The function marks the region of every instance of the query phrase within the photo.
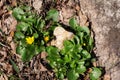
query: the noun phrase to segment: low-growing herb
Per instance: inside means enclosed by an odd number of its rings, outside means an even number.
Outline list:
[[[93,66],[92,64],[92,60],[94,59],[92,56],[93,44],[93,39],[91,36],[90,31],[88,27],[82,26],[82,27],[78,25],[76,20],[74,18],[70,19],[69,24],[70,28],[69,26],[70,31],[73,31],[74,35],[74,37],[70,40],[65,40],[63,44],[64,46],[60,51],[57,47],[49,45],[48,47],[47,43],[49,42],[54,38],[53,34],[55,27],[60,26],[58,17],[59,13],[56,9],[52,9],[48,11],[46,17],[44,18],[36,14],[31,12],[31,8],[23,6],[21,6],[16,8],[13,11],[13,15],[18,21],[18,25],[16,26],[15,39],[15,40],[17,44],[16,52],[21,55],[22,60],[25,61],[30,61],[35,55],[40,53],[44,51],[46,51],[48,54],[47,58],[48,62],[53,69],[53,72],[54,70],[56,77],[60,80],[64,80],[62,79],[66,78],[69,80],[76,80],[81,76],[85,75],[87,73],[88,75],[88,69],[92,67],[92,71],[90,74],[90,79],[93,80],[98,80],[101,75],[101,70],[98,68]]]
[[[65,40],[64,43],[64,48],[62,50],[58,50],[58,48],[52,46],[48,46],[46,49],[48,54],[48,59],[50,64],[54,70],[54,71],[56,74],[57,78],[60,78],[58,79],[62,80],[67,77],[68,80],[77,80],[81,74],[81,76],[86,73],[87,73],[88,67],[92,66],[91,60],[93,59],[91,55],[92,54],[91,52],[93,48],[93,39],[91,37],[90,32],[88,27],[82,27],[78,25],[76,20],[73,18],[71,18],[69,23],[70,25],[70,29],[72,29],[73,30],[75,35],[73,39],[69,40]],[[93,70],[90,74],[90,78],[91,80],[95,80],[99,79],[100,75],[101,77],[101,72],[99,68],[93,67]],[[97,75],[96,73],[97,71]]]

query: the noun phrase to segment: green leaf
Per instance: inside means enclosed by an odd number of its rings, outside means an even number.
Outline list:
[[[87,33],[88,36],[90,33],[90,31],[88,27],[84,26],[80,27],[82,26],[77,26],[77,31],[81,31]]]
[[[34,38],[38,38],[40,36],[36,33],[33,34]]]
[[[86,71],[86,67],[83,65],[78,65],[76,69],[76,71],[80,74],[84,73]]]
[[[39,27],[41,19],[41,17],[38,17],[35,21],[35,26],[36,28]]]
[[[45,51],[45,47],[43,46],[39,46],[35,45],[35,54],[38,54],[42,52],[43,51]]]
[[[32,58],[35,54],[35,47],[32,43],[32,45],[29,45],[25,48],[26,52],[21,54],[22,58],[22,61],[29,61],[31,58],[32,60]]]
[[[81,55],[79,54],[75,51],[70,54],[72,54],[72,58],[76,60],[80,59],[81,57]]]
[[[83,59],[87,59],[91,58],[91,56],[89,52],[85,50],[83,50],[81,54],[83,58]]]
[[[67,72],[67,76],[68,80],[77,80],[77,79],[79,76],[79,74],[74,71],[76,70],[71,70]]]
[[[96,62],[96,58],[92,58],[91,60],[92,64],[94,62]]]
[[[85,63],[85,61],[81,60],[77,61],[77,64],[80,65],[84,65]]]
[[[17,7],[19,8],[14,8],[13,13],[12,13],[15,18],[19,20],[20,20],[22,16],[24,13],[24,12],[21,8]]]
[[[93,66],[92,71],[90,74],[90,79],[93,80],[98,80],[102,73],[100,69],[95,67],[94,68]]]
[[[58,56],[58,48],[51,46],[49,46],[46,48],[49,55],[56,55],[57,54]]]
[[[93,38],[92,39],[90,36],[88,45],[88,49],[90,52],[93,48]]]
[[[57,63],[54,61],[48,58],[51,58],[49,57],[46,59],[50,60],[50,63],[49,63],[52,68],[56,68],[57,67]]]
[[[72,29],[76,30],[76,28],[78,25],[76,20],[74,19],[76,18],[71,18],[69,22],[69,26],[70,25]]]
[[[67,53],[70,52],[74,52],[73,51],[74,46],[71,41],[67,40],[65,40],[63,44],[65,49],[66,54]]]
[[[51,61],[52,60],[58,61],[57,60],[60,56],[59,55],[58,48],[52,46],[48,46],[46,49],[47,52],[49,57],[50,57]]]
[[[39,29],[43,29],[45,25],[45,21],[43,20],[42,19],[39,27],[41,28]]]
[[[18,47],[17,45],[16,52],[19,54],[25,54],[26,52],[26,51],[25,47],[19,45]]]
[[[74,37],[74,41],[75,43],[80,45],[80,38],[79,37],[75,35]]]
[[[15,63],[11,58],[10,61],[12,65],[14,70],[18,73],[20,72],[19,69]]]
[[[15,38],[19,39],[23,39],[25,37],[23,33],[19,31],[17,32],[15,32]]]
[[[29,24],[24,22],[21,22],[16,26],[18,31],[25,31],[23,32],[27,31],[27,30],[30,25]]]
[[[78,53],[80,53],[82,50],[82,46],[80,44],[76,44],[74,48],[74,51]]]
[[[24,39],[20,40],[19,45],[23,47],[26,47],[27,46],[26,41],[27,40]]]
[[[58,76],[60,79],[61,80],[65,79],[64,78],[64,74],[61,72],[59,72]]]
[[[31,9],[31,7],[29,6],[21,6],[21,9],[28,11],[32,10]]]
[[[93,43],[93,38],[90,37],[89,40],[89,45],[91,45],[92,47]]]
[[[71,57],[69,55],[65,55],[64,60],[66,63],[70,62],[71,61]]]
[[[56,9],[52,9],[48,11],[46,19],[47,18],[49,21],[51,19],[56,22],[58,21],[59,13]]]
[[[83,39],[84,37],[84,33],[82,32],[78,32],[77,34],[80,38],[80,43],[83,44],[83,40],[84,41]]]
[[[71,68],[75,68],[76,67],[75,60],[74,60],[70,62],[70,66]]]
[[[29,17],[27,18],[22,16],[21,20],[30,24],[31,22],[32,24],[35,20],[34,17]]]

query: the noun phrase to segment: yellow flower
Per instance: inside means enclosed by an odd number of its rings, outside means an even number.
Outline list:
[[[28,44],[32,44],[34,41],[34,37],[32,36],[33,37],[28,37],[27,36],[26,41]]]
[[[47,37],[44,37],[45,42],[47,42],[49,40],[49,36],[45,36]]]
[[[83,46],[86,46],[85,42],[84,44],[83,42]]]

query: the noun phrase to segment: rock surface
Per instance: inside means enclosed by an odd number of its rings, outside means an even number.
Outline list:
[[[91,23],[92,23],[91,26],[94,32],[95,36],[95,42],[96,48],[95,52],[98,57],[99,57],[98,60],[99,65],[105,67],[106,73],[111,76],[111,80],[120,80],[120,49],[120,18],[120,0],[80,0],[80,4],[83,14],[87,15]]]

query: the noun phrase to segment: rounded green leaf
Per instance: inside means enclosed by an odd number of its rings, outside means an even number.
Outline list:
[[[46,50],[48,54],[49,59],[54,60],[52,61],[57,61],[57,60],[60,56],[58,50],[58,48],[51,46],[50,46],[46,48]]]
[[[25,31],[23,32],[27,31],[27,30],[30,25],[29,24],[24,22],[21,22],[16,26],[18,31]]]
[[[77,21],[76,22],[75,18],[71,18],[69,22],[70,26],[74,29],[76,29],[76,26],[78,26]]]
[[[88,33],[86,34],[89,35],[90,33],[90,31],[88,27],[84,26],[80,27],[82,26],[77,26],[76,28],[78,29],[76,29],[79,33],[79,31],[82,32]]]
[[[86,67],[83,65],[78,65],[76,69],[76,71],[80,74],[84,73],[86,71]]]
[[[95,67],[94,68],[93,66],[92,71],[90,74],[90,79],[93,80],[98,80],[102,73],[100,69]]]
[[[31,58],[32,60],[32,58],[35,54],[35,47],[32,43],[32,45],[26,45],[28,46],[24,49],[26,49],[26,53],[23,53],[21,54],[23,62],[24,61],[29,61]]]
[[[23,39],[25,37],[23,33],[19,31],[15,33],[15,38],[19,39]]]
[[[65,51],[66,53],[71,52],[73,52],[74,46],[71,41],[67,40],[65,40],[63,44],[64,44]]]
[[[64,60],[66,63],[71,61],[71,58],[67,55],[65,55]]]
[[[24,12],[21,8],[17,7],[19,8],[14,8],[13,13],[12,13],[15,18],[19,20],[21,20],[21,18],[24,13]]]
[[[77,80],[77,79],[79,76],[79,74],[74,71],[76,70],[71,70],[67,72],[67,76],[68,80]]]
[[[26,51],[25,47],[21,46],[17,46],[16,51],[18,54],[25,54],[26,52]]]
[[[88,59],[92,57],[91,56],[89,52],[85,50],[83,50],[81,54],[84,59]]]
[[[34,38],[38,38],[40,36],[36,33],[33,34]]]
[[[71,68],[75,68],[76,67],[75,60],[74,60],[70,62],[70,66]]]
[[[79,53],[82,51],[82,46],[80,44],[76,44],[74,48],[74,52],[75,50],[78,54]]]
[[[77,60],[79,61],[76,61],[78,65],[84,65],[85,63],[85,61],[81,60]]]
[[[60,72],[58,77],[62,80],[64,79],[64,74],[61,72]]]
[[[58,21],[59,16],[59,12],[55,9],[50,9],[52,10],[48,11],[46,19],[47,17],[48,20],[51,19],[56,22]]]

